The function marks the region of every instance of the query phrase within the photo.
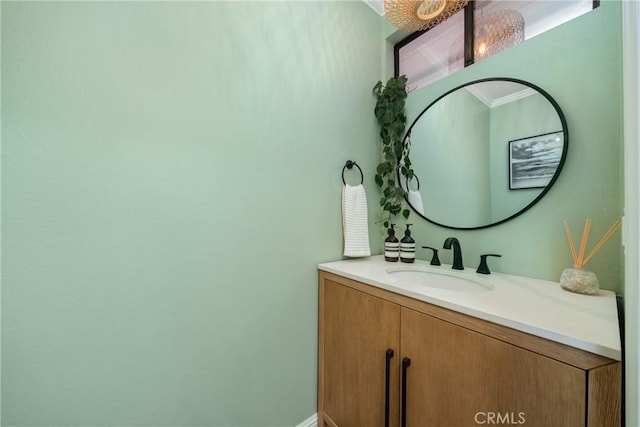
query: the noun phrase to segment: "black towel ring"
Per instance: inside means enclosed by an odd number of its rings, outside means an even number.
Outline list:
[[[420,187],[420,183],[418,178],[415,174],[413,177],[417,182],[417,187],[416,191],[419,191]],[[409,179],[407,176],[406,181],[407,192],[408,190],[409,192]]]
[[[346,183],[344,175],[345,169],[352,169],[354,165],[355,166],[357,167],[360,172],[361,178],[361,184],[363,184],[363,173],[361,168],[360,167],[355,161],[347,160],[347,161],[342,171],[342,176],[343,184],[346,185]]]

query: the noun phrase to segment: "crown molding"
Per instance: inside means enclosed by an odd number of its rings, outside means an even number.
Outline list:
[[[366,4],[378,14],[378,15],[383,16],[385,15],[384,10],[384,1],[382,0],[361,0]]]
[[[474,95],[489,108],[493,108],[502,105],[522,99],[537,93],[534,89],[530,88],[526,88],[520,91],[498,98],[492,98],[488,96],[483,91],[478,89],[472,85],[470,85],[465,88]]]

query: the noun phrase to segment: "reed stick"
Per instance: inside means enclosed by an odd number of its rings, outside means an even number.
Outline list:
[[[574,265],[577,265],[577,258],[576,251],[572,236],[566,219],[564,219],[564,225],[567,238],[569,244],[573,259]]]
[[[582,264],[585,265],[604,245],[620,227],[622,223],[618,219],[610,228],[607,232],[602,238],[594,247]]]
[[[583,259],[584,261],[584,256],[588,240],[588,238],[591,226],[591,219],[587,218],[585,222],[585,227],[584,225],[583,232],[580,247],[580,251],[578,257],[577,264],[578,268],[582,268],[584,264]]]

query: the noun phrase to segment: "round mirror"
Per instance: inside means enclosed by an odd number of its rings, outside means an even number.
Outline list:
[[[442,95],[421,112],[408,129],[404,143],[410,145],[410,158],[415,177],[409,182],[400,180],[408,193],[407,201],[415,212],[434,224],[455,229],[478,229],[500,224],[521,214],[541,199],[555,182],[563,166],[568,147],[568,132],[564,115],[555,100],[542,89],[528,82],[510,78],[492,78],[474,81],[456,88]]]

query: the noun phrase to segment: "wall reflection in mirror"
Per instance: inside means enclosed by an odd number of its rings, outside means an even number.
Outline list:
[[[500,224],[521,214],[541,199],[555,182],[562,168],[568,147],[568,133],[564,116],[556,101],[541,88],[521,80],[506,78],[476,80],[452,90],[440,97],[420,113],[408,130],[405,142],[411,144],[410,156],[415,175],[411,182],[402,181],[408,191],[408,201],[414,211],[429,221],[445,227],[459,229],[475,229]]]

